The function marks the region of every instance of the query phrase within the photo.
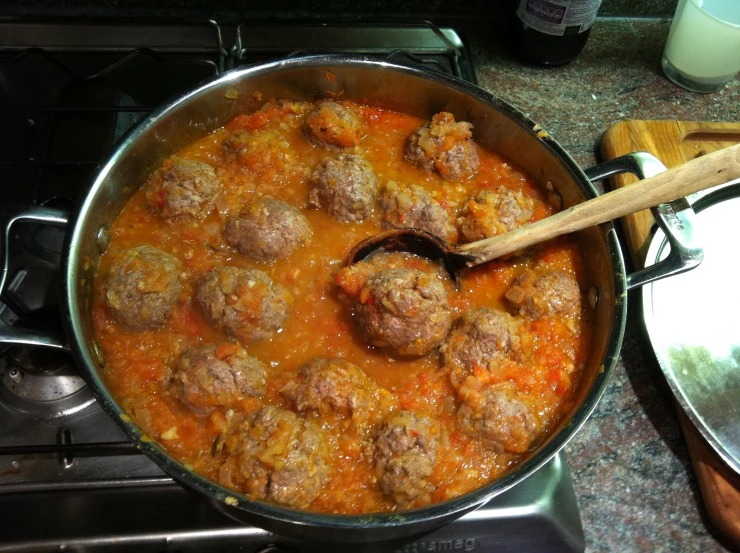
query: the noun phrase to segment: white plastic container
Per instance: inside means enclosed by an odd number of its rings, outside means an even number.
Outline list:
[[[696,92],[713,92],[720,89],[740,71],[740,0],[679,0],[664,52],[662,63],[664,71],[671,80],[680,86]]]

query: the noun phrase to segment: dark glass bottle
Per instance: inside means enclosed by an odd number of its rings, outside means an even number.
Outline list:
[[[517,0],[515,16],[515,47],[520,55],[531,62],[547,65],[562,65],[570,62],[578,56],[587,42],[591,28],[602,0]]]

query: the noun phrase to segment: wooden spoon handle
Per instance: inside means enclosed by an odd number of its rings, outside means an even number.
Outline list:
[[[477,265],[552,238],[612,220],[740,178],[740,143],[695,159],[655,176],[616,190],[574,206],[537,222],[491,238],[459,246],[457,250],[468,258],[467,266]]]

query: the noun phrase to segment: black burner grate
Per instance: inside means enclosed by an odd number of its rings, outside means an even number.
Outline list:
[[[204,79],[217,75],[225,66],[226,60],[218,26],[211,22],[192,25],[193,39],[183,41],[183,25],[134,25],[90,24],[26,23],[1,21],[0,26],[0,112],[6,131],[0,134],[0,166],[4,174],[2,193],[5,200],[45,204],[55,198],[63,198],[76,204],[85,194],[93,169],[118,140],[136,123],[159,104],[191,88]],[[101,38],[81,46],[79,38],[65,44],[69,37],[90,37],[95,30]],[[102,38],[125,37],[121,43],[111,44]],[[156,47],[146,46],[155,34],[159,37]],[[210,44],[205,40],[210,33]]]
[[[471,54],[466,43],[458,32],[449,28],[440,28],[430,22],[362,23],[299,21],[287,25],[270,21],[250,21],[237,27],[237,42],[234,52],[235,64],[252,64],[279,58],[328,53],[357,54],[407,65],[416,65],[453,75],[477,84],[477,79]]]

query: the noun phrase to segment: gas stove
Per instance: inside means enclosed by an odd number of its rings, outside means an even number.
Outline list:
[[[251,21],[238,25],[220,25],[213,21],[60,20],[54,21],[0,19],[0,117],[5,127],[0,136],[0,155],[3,222],[14,205],[31,204],[50,206],[73,212],[83,197],[97,164],[122,136],[157,105],[228,69],[245,64],[306,54],[353,53],[423,66],[477,82],[469,48],[460,33],[421,20],[376,23]],[[177,484],[131,445],[98,405],[76,370],[72,357],[67,352],[0,343],[0,551],[106,551],[111,549],[144,551],[231,550],[268,553],[346,550],[346,545],[300,542],[232,521],[197,494]],[[417,551],[578,552],[584,549],[582,527],[567,463],[561,453],[523,482],[477,510],[429,534],[391,543],[352,545],[357,551]],[[0,305],[0,336],[5,325],[61,333],[58,266],[63,249],[64,229],[36,224],[14,224],[8,238],[9,267]]]

